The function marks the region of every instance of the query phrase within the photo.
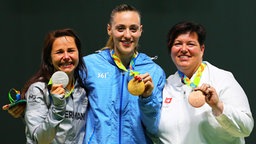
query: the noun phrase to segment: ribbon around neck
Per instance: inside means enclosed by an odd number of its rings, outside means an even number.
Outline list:
[[[129,65],[129,69],[127,71],[127,69],[122,63],[120,59],[116,54],[115,56],[114,50],[110,50],[112,51],[110,52],[113,59],[118,68],[124,71],[129,72],[129,75],[132,76],[136,76],[140,74],[139,72],[135,71],[134,70],[135,64],[135,60],[137,56],[137,55],[135,52],[133,55]]]
[[[178,70],[178,73],[181,78],[182,82],[188,86],[193,87],[191,88],[196,88],[198,85],[201,79],[202,73],[203,72],[205,67],[206,67],[206,63],[204,62],[202,62],[198,68],[196,72],[196,74],[194,79],[192,82],[185,74]]]

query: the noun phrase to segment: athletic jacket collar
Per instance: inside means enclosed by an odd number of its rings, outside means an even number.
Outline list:
[[[135,65],[141,64],[139,65],[144,65],[148,63],[151,63],[152,62],[151,58],[146,55],[147,54],[142,53],[138,53],[138,54],[135,61]],[[108,61],[110,63],[113,65],[115,65],[115,63],[112,57],[111,56],[110,50],[108,49],[104,49],[106,50],[99,51],[99,52],[98,54]]]

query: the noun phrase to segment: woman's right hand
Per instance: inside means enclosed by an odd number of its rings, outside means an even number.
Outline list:
[[[26,103],[22,103],[18,104],[12,107],[7,110],[10,115],[15,118],[19,118],[23,116],[26,106]]]
[[[55,106],[62,105],[65,103],[64,96],[65,98],[65,90],[62,85],[63,84],[53,84],[51,88],[50,94],[51,93],[53,99],[53,103]]]

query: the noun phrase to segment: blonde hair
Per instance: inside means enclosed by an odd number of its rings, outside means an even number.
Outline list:
[[[110,49],[114,49],[114,46],[113,37],[114,36],[110,35],[108,40],[106,44],[105,45],[101,50]]]

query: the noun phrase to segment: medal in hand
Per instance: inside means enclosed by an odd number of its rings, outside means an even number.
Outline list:
[[[188,99],[189,102],[191,106],[196,107],[194,108],[198,108],[204,105],[205,103],[205,96],[202,91],[198,90],[196,91],[192,91],[189,96]]]
[[[145,85],[143,81],[143,80],[133,78],[133,79],[130,80],[128,84],[128,90],[132,95],[137,96],[142,95],[145,89]]]

